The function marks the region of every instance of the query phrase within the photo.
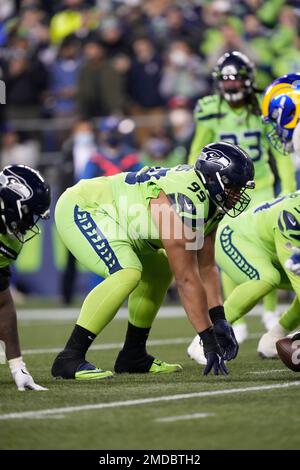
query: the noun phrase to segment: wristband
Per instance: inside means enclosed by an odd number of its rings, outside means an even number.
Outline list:
[[[216,306],[210,309],[209,310],[209,315],[212,322],[213,323],[214,323],[218,320],[223,319],[221,320],[226,320],[224,308],[224,306],[218,305],[220,306]]]
[[[203,343],[203,345],[205,352],[215,351],[218,347],[218,345],[213,327],[210,327],[205,330],[201,332],[198,333]]]
[[[25,364],[22,357],[23,356],[19,356],[19,357],[8,360],[8,363],[11,371],[13,371],[17,369],[21,369],[25,367]]]

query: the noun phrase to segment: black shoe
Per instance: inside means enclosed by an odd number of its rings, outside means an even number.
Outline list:
[[[155,358],[152,356],[144,353],[140,355],[135,355],[137,354],[131,355],[121,350],[119,353],[115,363],[114,369],[116,373],[147,373],[150,369]]]
[[[56,378],[73,379],[75,378],[75,374],[86,361],[82,354],[73,350],[63,350],[56,357],[52,366],[51,372],[52,376]]]

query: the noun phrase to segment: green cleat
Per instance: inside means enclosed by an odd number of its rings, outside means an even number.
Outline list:
[[[102,379],[111,378],[113,377],[113,373],[110,371],[105,371],[101,369],[100,369],[86,361],[84,363],[79,366],[74,376],[75,380],[98,380]]]
[[[170,364],[162,361],[158,359],[155,359],[152,364],[149,370],[149,373],[168,373],[181,372],[183,369],[181,365],[179,364]]]
[[[87,380],[98,380],[102,379],[111,378],[113,377],[113,373],[110,371],[106,371],[96,368],[95,369],[85,370],[80,370],[76,372],[75,373],[75,380],[82,380],[80,381]]]

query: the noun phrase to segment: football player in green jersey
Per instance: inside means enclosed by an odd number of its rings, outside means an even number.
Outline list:
[[[274,197],[274,177],[269,160],[271,152],[276,162],[281,184],[281,194],[286,194],[296,190],[294,165],[290,156],[284,156],[271,145],[267,137],[269,126],[262,122],[260,104],[261,99],[260,94],[255,91],[254,82],[254,66],[244,54],[234,51],[223,55],[219,60],[213,74],[218,92],[217,94],[205,97],[199,100],[195,110],[196,129],[189,156],[189,163],[193,164],[197,157],[198,149],[216,140],[231,142],[242,147],[251,156],[255,169],[255,189],[251,198],[251,206]],[[275,312],[277,303],[276,291],[272,291],[264,300],[264,307],[263,322],[268,330],[276,320]],[[231,293],[235,286],[229,278],[223,272],[222,281],[225,299]],[[246,324],[239,321],[235,327],[238,340],[242,342],[247,336]],[[193,347],[191,343],[188,353],[193,358]]]
[[[229,221],[220,227],[216,239],[216,257],[220,266],[233,280],[237,286],[224,303],[226,318],[230,323],[234,323],[253,308],[268,292],[275,288],[279,288],[292,291],[296,294],[292,303],[276,324],[260,339],[257,351],[263,357],[268,358],[277,357],[276,341],[296,329],[300,324],[300,259],[299,255],[300,247],[300,191],[271,200],[247,211],[236,220]],[[199,346],[197,363],[205,363],[205,359]]]
[[[225,213],[235,218],[249,205],[250,197],[244,190],[253,187],[254,170],[252,161],[244,151],[238,147],[227,143],[216,143],[205,147],[194,166],[182,165],[172,168],[146,167],[139,171],[81,181],[63,193],[56,206],[55,215],[57,229],[64,243],[77,259],[91,271],[100,275],[106,279],[90,292],[84,302],[75,327],[64,349],[56,358],[52,367],[52,376],[68,379],[89,380],[111,377],[113,372],[99,369],[88,362],[85,357],[89,347],[96,337],[114,317],[124,301],[128,298],[129,321],[124,345],[116,360],[114,368],[117,373],[167,373],[181,371],[181,366],[160,361],[149,354],[146,349],[146,342],[152,325],[174,274],[181,300],[190,321],[203,341],[207,364],[204,373],[227,374],[223,359],[232,360],[237,354],[238,346],[232,329],[225,320],[214,253],[215,230]]]
[[[49,217],[50,195],[50,188],[38,172],[26,166],[20,165],[12,165],[4,168],[0,173],[0,349],[3,348],[18,390],[47,390],[35,383],[25,366],[21,353],[18,335],[16,311],[9,287],[10,273],[10,265],[14,263],[18,256],[24,243],[40,232],[36,224],[39,218],[45,219]]]

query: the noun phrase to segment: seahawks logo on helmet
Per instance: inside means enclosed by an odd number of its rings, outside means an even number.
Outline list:
[[[291,212],[284,210],[279,214],[278,221],[278,225],[279,229],[283,236],[290,239],[291,238],[295,240],[300,241],[300,224],[298,220],[296,218]]]
[[[19,196],[19,199],[24,201],[30,199],[33,194],[32,188],[28,185],[25,179],[16,174],[6,166],[6,173],[10,173],[8,175],[3,173],[0,174],[0,186],[4,187],[8,187],[8,188]]]
[[[220,167],[220,171],[229,167],[231,162],[229,158],[222,152],[219,150],[211,150],[205,153],[205,160],[216,164]]]

